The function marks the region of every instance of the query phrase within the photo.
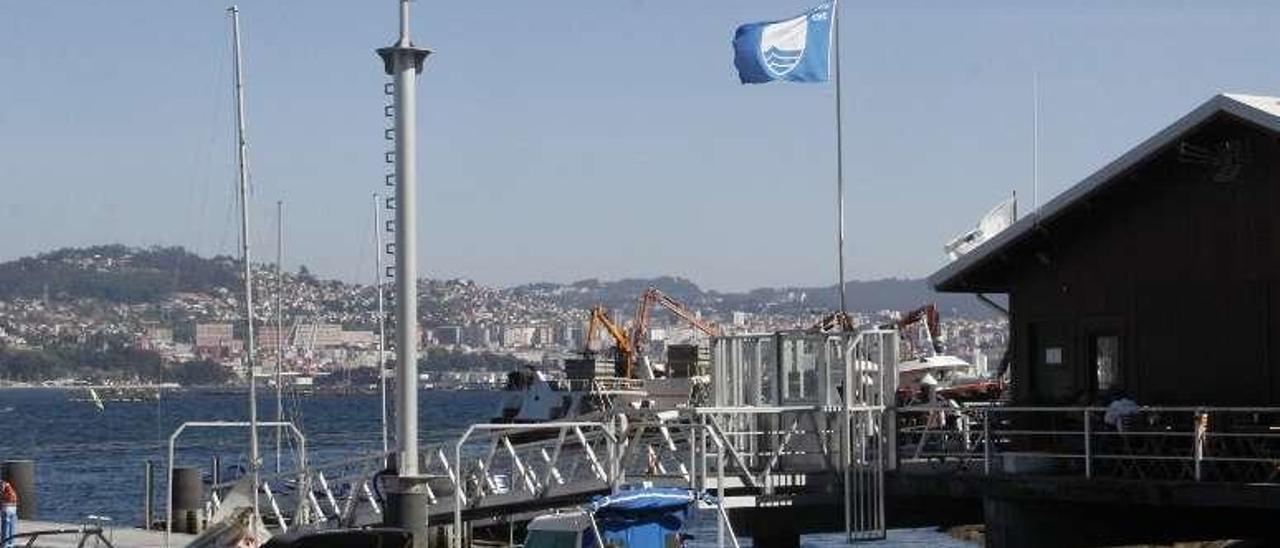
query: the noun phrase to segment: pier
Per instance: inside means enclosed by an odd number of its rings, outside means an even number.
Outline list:
[[[823,528],[845,531],[850,539],[884,538],[886,526],[884,498],[886,463],[895,462],[894,422],[886,411],[897,385],[891,372],[897,361],[897,330],[831,334],[792,332],[721,337],[714,339],[712,396],[708,405],[661,411],[638,408],[618,409],[598,421],[473,425],[456,441],[421,448],[417,464],[427,505],[426,525],[434,538],[449,538],[452,546],[466,546],[475,531],[557,508],[573,508],[628,483],[680,487],[715,496],[734,526],[752,515],[787,516],[800,510],[834,508],[839,519]],[[378,524],[384,522],[388,454],[375,454],[261,477],[265,523],[276,532]],[[747,529],[738,533],[755,537],[757,546],[794,546],[804,528],[778,528],[781,534]],[[207,496],[208,512],[215,512],[235,482],[217,483]]]
[[[1280,409],[1259,407],[1143,407],[1130,414],[1121,428],[1107,423],[1107,407],[1021,406],[993,403],[953,406],[901,405],[895,400],[896,380],[883,365],[897,363],[898,333],[892,329],[840,334],[792,332],[714,338],[712,395],[706,405],[670,411],[631,409],[599,422],[474,425],[457,440],[422,448],[418,464],[423,476],[432,545],[465,546],[488,530],[504,539],[509,526],[550,510],[577,507],[626,483],[684,487],[719,498],[735,534],[752,537],[756,546],[797,546],[802,534],[842,531],[850,541],[884,538],[890,527],[985,523],[988,546],[1075,545],[1267,536],[1265,515],[1280,502]],[[376,454],[263,478],[267,525],[278,532],[382,523],[385,455]],[[229,483],[214,488],[210,502],[229,487]]]

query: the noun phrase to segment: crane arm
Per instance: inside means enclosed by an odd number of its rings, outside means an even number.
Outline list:
[[[596,317],[596,311],[593,307],[588,314],[588,321],[584,339],[584,352],[592,352],[594,344],[595,334],[599,326]]]
[[[719,336],[720,332],[717,327],[700,319],[683,304],[654,287],[649,287],[642,296],[637,312],[632,331],[632,340],[638,344],[646,338],[652,310],[654,304],[660,305],[705,334],[712,337]]]
[[[604,328],[614,340],[624,361],[629,363],[633,352],[632,344],[625,332],[614,322],[610,319],[605,308],[601,305],[597,305],[591,309],[586,338],[586,351],[592,351],[596,332],[600,327]]]
[[[923,321],[925,325],[931,345],[935,353],[941,352],[942,347],[939,314],[935,303],[929,303],[925,305],[904,314],[903,318],[896,323],[897,328],[901,330],[913,324]]]
[[[631,343],[625,332],[604,313],[602,308],[597,313],[598,321],[606,330],[614,340],[625,359],[629,360],[633,352]]]
[[[681,303],[667,295],[656,289],[651,289],[657,298],[657,302],[677,316],[684,320],[700,331],[707,335],[712,337],[719,336],[720,332],[717,327],[700,319]]]
[[[657,290],[650,288],[642,294],[633,322],[631,333],[631,340],[639,347],[644,347],[643,342],[647,340],[648,330],[653,305],[655,300],[652,293]]]

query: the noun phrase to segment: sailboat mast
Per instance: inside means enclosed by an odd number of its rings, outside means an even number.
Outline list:
[[[377,303],[378,333],[378,366],[383,453],[385,454],[390,450],[387,415],[387,390],[385,358],[385,347],[386,341],[383,279],[384,275],[381,256],[383,252],[381,233],[382,229],[380,214],[381,200],[378,194],[374,192],[373,196],[375,257],[375,286]]]
[[[241,219],[241,246],[244,280],[244,297],[246,328],[244,357],[249,379],[250,467],[253,484],[253,505],[254,517],[252,521],[255,535],[259,505],[260,461],[256,392],[255,349],[253,323],[253,287],[249,222],[247,148],[245,133],[245,109],[239,16],[238,8],[234,5],[229,9],[232,25],[234,65],[234,89],[236,108],[238,183]]]
[[[284,288],[282,273],[283,243],[283,201],[277,201],[277,254],[275,268],[276,287],[275,296],[275,320],[276,328],[275,332],[276,370],[275,374],[276,410],[276,422],[284,423],[283,391],[284,339],[282,309],[283,300],[282,296]],[[276,430],[276,473],[281,471],[283,431],[283,426],[277,425]]]

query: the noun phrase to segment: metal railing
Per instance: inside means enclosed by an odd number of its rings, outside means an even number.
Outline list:
[[[570,506],[628,483],[659,483],[716,495],[721,504],[783,504],[819,490],[838,500],[842,483],[846,530],[849,540],[884,538],[884,471],[897,461],[896,422],[883,403],[895,393],[896,330],[874,330],[854,333],[818,334],[801,332],[716,338],[714,398],[716,406],[663,411],[626,408],[602,422],[473,425],[455,442],[422,447],[419,465],[431,519],[453,515],[455,538],[461,539],[464,512],[471,521],[502,512],[528,512],[553,505]],[[377,478],[387,455],[376,454],[325,465],[305,467],[296,480],[299,487],[280,496],[297,496],[298,516],[313,515],[318,522],[336,518],[342,525],[357,525],[370,514],[357,515],[356,508],[365,505],[378,514]],[[265,484],[287,482],[289,477],[266,476]],[[268,503],[278,508],[276,494],[268,487]],[[278,528],[289,526],[277,508]]]
[[[104,530],[98,526],[84,525],[72,528],[64,528],[33,531],[15,534],[8,537],[0,538],[0,547],[12,542],[16,546],[23,538],[27,541],[21,545],[27,547],[37,547],[36,541],[43,537],[78,535],[79,539],[75,546],[81,547],[90,546],[89,541],[94,540],[92,546],[104,546],[108,548],[114,548],[112,542],[103,534]]]
[[[1151,406],[1120,410],[1103,407],[919,406],[893,409],[898,425],[900,459],[931,462],[935,466],[949,465],[966,470],[981,466],[982,474],[1034,474],[1133,479],[1265,483],[1280,483],[1280,407],[1197,407]]]
[[[494,512],[525,511],[547,505],[578,504],[597,494],[613,491],[625,483],[676,486],[711,495],[727,506],[754,505],[761,496],[773,502],[844,481],[846,500],[859,501],[859,508],[846,511],[849,538],[877,538],[883,528],[883,463],[885,457],[883,407],[877,405],[845,406],[792,405],[788,406],[705,407],[657,413],[637,411],[602,422],[474,425],[456,441],[422,448],[419,461],[431,516],[453,515],[454,538],[461,538],[464,512],[476,512],[466,519],[480,519]],[[365,525],[381,513],[377,475],[384,470],[387,454],[376,453],[262,476],[266,510],[275,513],[275,530],[287,531],[294,523],[286,523],[284,507],[298,524],[322,524],[333,519],[341,526]],[[216,511],[218,495],[236,482],[215,483],[209,495]],[[724,523],[718,531],[732,530]]]
[[[181,424],[171,435],[168,443],[166,513],[164,542],[166,547],[170,545],[170,539],[173,529],[173,472],[175,463],[176,441],[188,428],[251,428],[253,423],[241,421],[194,421]],[[290,422],[273,422],[263,421],[257,423],[258,428],[288,428],[299,444],[297,470],[291,474],[297,475],[300,488],[307,486],[306,438],[298,428]],[[287,532],[279,507],[269,489],[265,491],[266,498],[276,514],[282,529]],[[216,491],[211,493],[213,505],[218,505]],[[259,512],[259,508],[254,508],[254,512]],[[262,488],[268,484],[262,483]]]
[[[560,379],[549,381],[550,386],[559,391],[581,391],[610,392],[614,391],[633,392],[642,391],[644,387],[643,381],[635,379],[603,377],[594,379]]]
[[[447,473],[453,488],[453,533],[449,538],[457,545],[462,541],[464,507],[475,507],[486,498],[498,495],[510,495],[511,502],[548,497],[553,486],[561,486],[576,481],[586,484],[582,489],[601,488],[616,489],[618,480],[615,426],[611,423],[580,422],[529,424],[478,424],[470,426],[453,446],[453,467]],[[489,448],[482,457],[472,458],[464,465],[464,447],[476,433],[487,434]],[[512,435],[525,435],[551,432],[553,439],[512,444]],[[495,461],[507,463],[504,476],[511,482],[505,487],[495,471]]]

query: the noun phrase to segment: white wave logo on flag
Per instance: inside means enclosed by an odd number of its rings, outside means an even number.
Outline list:
[[[800,63],[803,57],[807,41],[808,21],[808,15],[803,15],[792,19],[771,24],[763,27],[760,44],[760,51],[766,68],[776,77],[782,77],[794,70]]]

